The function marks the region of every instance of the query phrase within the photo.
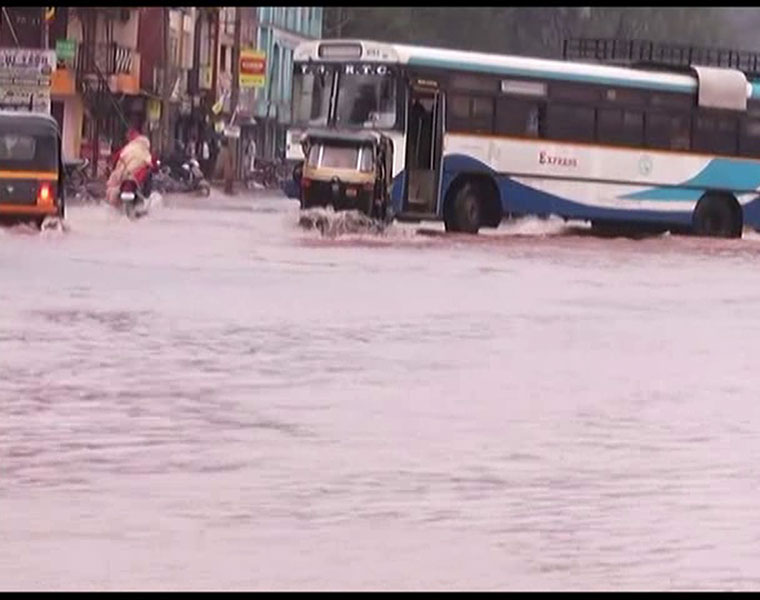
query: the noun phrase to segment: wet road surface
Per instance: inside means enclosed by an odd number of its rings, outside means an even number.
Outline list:
[[[665,236],[643,240],[599,239],[553,221],[524,221],[477,238],[441,235],[439,225],[394,226],[383,235],[355,234],[326,239],[298,228],[298,207],[284,199],[212,196],[209,200],[169,199],[146,219],[133,224],[98,206],[71,207],[67,232],[0,231],[0,589],[508,589],[756,589],[760,587],[759,432],[760,235],[730,242]]]

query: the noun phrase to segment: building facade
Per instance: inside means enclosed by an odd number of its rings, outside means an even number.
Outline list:
[[[258,7],[258,20],[257,47],[267,55],[267,75],[265,87],[257,89],[255,96],[254,116],[257,122],[257,154],[268,159],[284,156],[285,137],[287,128],[290,123],[292,100],[291,96],[294,50],[300,42],[321,38],[323,23],[323,7]]]
[[[114,147],[120,143],[128,127],[142,121],[145,109],[140,100],[140,77],[141,59],[137,49],[139,17],[139,9],[130,7],[89,8],[85,7],[57,7],[49,34],[49,46],[57,51],[57,69],[51,92],[52,99],[51,112],[61,125],[64,157],[71,158],[82,156],[91,160],[93,173],[102,173]]]
[[[241,17],[241,49],[257,49],[266,55],[266,77],[263,87],[240,90],[234,124],[241,126],[241,147],[249,148],[248,140],[255,140],[257,156],[270,159],[283,155],[286,131],[291,119],[293,52],[300,42],[321,37],[323,18],[322,7],[189,7],[56,7],[53,20],[44,27],[44,7],[7,7],[0,18],[0,46],[47,47],[58,50],[57,69],[52,78],[51,112],[61,125],[65,158],[88,157],[93,163],[93,173],[102,173],[108,156],[123,143],[127,128],[134,125],[150,136],[154,147],[166,147],[161,134],[164,77],[169,77],[171,93],[168,109],[170,120],[168,147],[213,138],[216,154],[223,139],[222,128],[232,120],[231,103],[236,13]],[[165,56],[164,34],[169,31],[169,57]]]
[[[142,61],[140,87],[145,109],[144,132],[149,135],[153,147],[171,151],[179,142],[183,144],[192,135],[191,131],[197,128],[196,122],[201,111],[200,95],[194,75],[196,71],[197,24],[202,10],[194,7],[145,7],[140,9],[141,14],[138,45]],[[164,109],[169,113],[168,139],[164,140],[161,126]],[[167,77],[169,88],[169,105],[164,107],[164,83]],[[165,50],[164,37],[168,33],[168,57]]]

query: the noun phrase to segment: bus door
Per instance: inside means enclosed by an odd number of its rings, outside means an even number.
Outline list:
[[[410,88],[407,123],[406,172],[403,212],[424,215],[432,215],[436,213],[442,151],[443,127],[443,95],[435,81],[413,81]]]

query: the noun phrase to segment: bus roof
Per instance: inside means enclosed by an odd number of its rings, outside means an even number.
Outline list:
[[[695,94],[698,88],[697,76],[689,74],[671,73],[620,66],[600,65],[578,62],[476,52],[451,49],[383,43],[365,40],[342,39],[304,42],[298,46],[294,55],[294,61],[344,62],[351,61],[384,62],[421,67],[476,72],[519,77],[539,77],[552,80],[581,82],[595,84]],[[747,98],[760,98],[760,82],[747,82]],[[325,53],[325,47],[331,50]]]

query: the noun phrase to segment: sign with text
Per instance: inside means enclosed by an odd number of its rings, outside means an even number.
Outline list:
[[[60,39],[56,41],[56,48],[55,50],[58,61],[69,65],[73,65],[76,53],[76,41],[72,39]]]
[[[29,81],[47,79],[48,84],[56,65],[56,50],[47,50],[24,48],[0,48],[0,78],[5,80],[10,79],[23,79]]]
[[[240,55],[240,73],[239,82],[240,88],[259,88],[265,86],[266,76],[266,53],[262,51],[246,50],[241,50]]]
[[[0,51],[0,105],[3,109],[50,113],[51,78],[56,66],[56,54],[54,50],[45,50],[29,48],[12,48],[2,47]]]
[[[0,110],[12,110],[26,112],[31,112],[50,113],[51,100],[49,91],[39,87],[27,87],[11,85],[6,85],[0,81]]]

